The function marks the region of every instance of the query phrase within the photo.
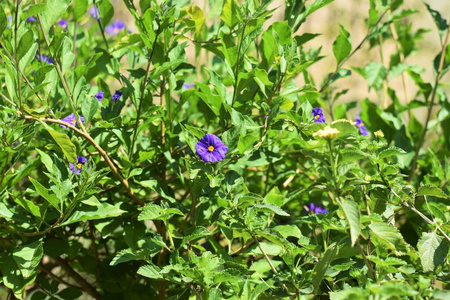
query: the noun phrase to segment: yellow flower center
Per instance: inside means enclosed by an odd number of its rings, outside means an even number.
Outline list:
[[[76,123],[76,119],[75,118],[71,120],[71,123],[74,124]]]
[[[64,29],[68,28],[67,27],[67,25],[63,24],[62,27]]]
[[[359,125],[360,127],[364,126],[364,123],[360,123]]]
[[[209,152],[213,152],[215,148],[213,146],[209,146],[208,149]]]
[[[316,120],[320,118],[320,115],[316,115],[315,118]]]
[[[82,164],[80,163],[79,163],[76,165],[78,169],[81,169],[82,168]]]

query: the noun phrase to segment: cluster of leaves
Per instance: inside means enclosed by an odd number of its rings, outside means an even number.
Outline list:
[[[415,13],[398,0],[371,0],[367,20],[367,34],[359,44],[352,44],[349,31],[342,26],[330,50],[336,60],[336,68],[317,85],[309,67],[323,58],[321,49],[307,44],[320,34],[310,33],[296,34],[306,20],[334,0],[285,0],[283,21],[272,22],[272,0],[208,0],[203,10],[191,1],[123,0],[132,18],[128,31],[116,20],[111,0],[52,0],[44,1],[8,1],[0,7],[0,241],[0,296],[36,299],[76,299],[83,294],[98,299],[301,299],[325,294],[332,299],[359,299],[403,297],[449,299],[449,252],[450,104],[440,81],[450,67],[449,24],[439,13],[426,6],[437,26],[441,45],[432,61],[435,76],[428,82],[421,67],[405,61],[417,52],[416,42],[435,25],[414,32],[407,18]],[[348,91],[337,88],[339,81],[352,75],[352,70],[366,78],[368,89],[374,89],[378,98],[338,103],[338,99]],[[217,134],[229,150],[224,160],[207,164],[195,154],[195,145],[207,132]],[[388,63],[372,61],[363,66],[346,66],[348,59],[364,47],[383,49],[389,39],[397,45]],[[403,92],[406,101],[401,101],[391,80],[399,76],[416,84],[417,94]],[[313,106],[326,110],[326,124],[314,122]],[[424,124],[418,121],[412,109],[422,107],[428,113]],[[359,106],[362,123],[355,124],[350,110]],[[325,208],[320,215],[312,210],[320,204]],[[187,58],[187,46],[195,53],[195,58]],[[367,137],[358,130],[362,125],[370,132]],[[71,122],[61,121],[69,114]]]

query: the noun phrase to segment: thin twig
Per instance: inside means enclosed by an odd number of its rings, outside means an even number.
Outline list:
[[[432,92],[429,106],[427,116],[422,133],[416,148],[415,151],[414,157],[412,161],[410,173],[408,179],[409,182],[412,178],[416,169],[419,152],[424,142],[428,127],[428,124],[430,120],[435,98],[438,85],[440,79],[441,79],[444,62],[446,50],[450,32],[450,27],[448,27],[446,33],[445,39],[442,45],[441,54],[439,65],[436,76],[434,86]]]
[[[127,192],[133,200],[135,202],[140,205],[144,205],[144,202],[136,197],[133,192],[127,180],[123,178],[113,163],[108,155],[94,139],[87,133],[81,130],[74,126],[63,121],[57,119],[43,118],[38,118],[33,116],[25,115],[21,111],[17,112],[25,119],[34,121],[57,124],[65,126],[84,138],[92,144],[103,158],[108,165],[111,170],[113,174],[120,182],[125,188]]]
[[[96,3],[96,0],[93,0],[94,7],[95,11],[96,18],[98,22],[101,32],[102,36],[106,46],[107,50],[109,50],[109,46],[106,38],[104,32],[103,26],[101,22],[100,12],[98,7]]]
[[[358,45],[351,53],[336,66],[336,70],[329,76],[327,81],[325,83],[320,89],[319,91],[320,93],[324,91],[329,85],[334,77],[339,71],[340,69],[354,54],[356,52],[363,46],[368,39],[368,37],[374,32],[372,31],[368,31],[368,32],[361,42]],[[377,27],[377,26],[381,21],[385,15],[390,9],[390,5],[382,14],[378,19],[376,23],[373,26],[373,28]]]
[[[103,296],[90,284],[73,269],[68,262],[63,259],[59,257],[54,257],[56,258],[53,258],[58,265],[66,272],[66,274],[72,278],[80,285],[81,289],[87,293],[95,299],[103,299]]]

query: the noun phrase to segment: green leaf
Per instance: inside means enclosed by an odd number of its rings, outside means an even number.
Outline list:
[[[403,253],[406,249],[405,242],[402,235],[400,234],[399,230],[395,227],[385,223],[380,222],[378,223],[374,223],[369,225],[369,227],[373,233],[382,243],[386,245],[397,253]]]
[[[88,7],[88,1],[86,0],[76,0],[78,1],[74,1],[74,16],[75,20],[77,20],[81,18],[86,12]]]
[[[199,226],[191,228],[185,233],[185,236],[183,237],[181,245],[185,245],[187,241],[191,242],[197,240],[201,238],[207,237],[211,235],[211,232],[206,228],[202,226]]]
[[[317,292],[319,288],[323,278],[330,264],[338,252],[338,247],[336,243],[332,243],[327,249],[316,265],[314,269],[312,281],[314,294],[317,294]]]
[[[396,147],[390,147],[388,148],[383,150],[379,153],[378,158],[381,159],[386,158],[392,156],[404,154],[408,153],[407,152],[400,148]]]
[[[377,90],[381,89],[383,82],[386,78],[388,73],[388,70],[381,64],[377,62],[372,62],[365,66],[364,72],[364,76],[368,83],[369,87],[373,87]]]
[[[90,122],[96,113],[98,109],[99,105],[99,101],[94,97],[85,97],[87,98],[83,101],[81,109],[82,111],[82,115],[84,116],[86,124]]]
[[[98,7],[100,16],[101,18],[101,22],[103,26],[104,29],[109,22],[110,22],[114,15],[114,8],[111,3],[110,0],[103,0],[100,2],[96,2]]]
[[[35,59],[36,53],[38,49],[38,44],[33,41],[33,43],[29,46],[28,50],[23,56],[19,63],[19,68],[22,72],[27,66],[29,66],[34,59]]]
[[[353,201],[344,199],[340,204],[341,207],[349,224],[352,244],[352,246],[355,244],[358,239],[359,235],[361,231],[360,224],[360,214],[359,207],[357,203]]]
[[[34,42],[34,35],[32,30],[31,29],[27,31],[26,31],[21,38],[19,44],[17,51],[17,59],[20,61],[22,57],[24,57],[27,52],[29,51],[32,46]]]
[[[165,209],[160,206],[155,204],[149,203],[144,207],[143,211],[139,214],[138,219],[139,221],[148,220],[166,220],[170,219],[173,215],[177,214],[178,215],[183,215],[183,213],[179,210],[175,208],[173,208]]]
[[[284,216],[290,216],[289,214],[276,205],[275,204],[267,203],[263,203],[259,204],[255,204],[254,207],[258,210],[264,211],[279,215]]]
[[[115,266],[121,263],[122,263],[135,260],[145,260],[147,256],[145,252],[134,253],[131,249],[124,249],[116,254],[116,255],[112,260],[110,264],[110,266]]]
[[[226,25],[232,29],[239,21],[239,15],[240,13],[239,8],[239,4],[235,1],[237,0],[227,0],[224,4],[220,18],[223,20]]]
[[[7,27],[8,23],[8,19],[3,8],[3,6],[0,6],[0,37],[1,37],[3,32]]]
[[[448,195],[447,195],[439,188],[432,184],[428,184],[420,187],[418,192],[417,195],[418,196],[431,196],[441,198],[448,198]]]
[[[162,279],[163,277],[161,274],[161,269],[158,267],[154,265],[143,265],[145,266],[141,266],[138,270],[137,273],[142,276],[153,279]]]
[[[347,58],[350,53],[352,49],[351,43],[350,40],[350,36],[347,30],[341,25],[339,25],[340,27],[340,31],[339,36],[338,36],[333,44],[333,52],[335,57],[337,61],[337,65],[339,65],[343,60]]]
[[[48,31],[53,24],[65,13],[67,9],[71,2],[70,0],[48,0],[45,2],[46,6],[43,15],[43,25],[45,31]]]
[[[45,9],[46,5],[43,3],[38,3],[40,4],[35,4],[30,6],[27,10],[22,13],[21,18],[22,20],[26,20],[29,16],[33,16],[42,13]]]
[[[66,134],[60,133],[52,129],[48,126],[45,126],[47,130],[55,141],[59,146],[66,157],[68,161],[68,162],[75,163],[77,162],[76,148],[75,146]]]
[[[8,220],[13,216],[13,213],[8,209],[4,203],[0,202],[0,217],[2,217]]]
[[[42,240],[38,240],[31,243],[20,247],[14,251],[12,255],[14,260],[17,264],[23,277],[26,278],[30,277],[35,271],[41,260],[43,256]]]
[[[66,35],[62,43],[61,58],[60,57],[61,63],[61,69],[64,74],[71,66],[75,57],[74,53],[72,51],[72,41]]]
[[[446,20],[447,19],[442,18],[441,13],[440,15],[439,11],[432,9],[429,4],[425,3],[423,4],[425,4],[435,23],[437,27],[439,33],[441,37],[441,39],[443,38],[447,29],[449,25]]]
[[[114,206],[110,204],[106,203],[101,203],[93,196],[86,200],[82,201],[81,205],[77,207],[73,214],[61,225],[66,225],[78,222],[89,220],[95,220],[107,218],[116,217],[121,215],[126,212],[119,208],[120,203],[118,203]]]
[[[59,211],[61,211],[59,205],[59,201],[56,195],[48,193],[49,189],[46,188],[41,184],[37,181],[31,177],[28,177],[31,183],[32,183],[36,190],[36,192],[46,200],[55,208]],[[61,199],[62,201],[65,199]]]
[[[194,3],[186,9],[186,11],[195,24],[195,31],[197,35],[200,33],[205,23],[205,18],[202,10]]]

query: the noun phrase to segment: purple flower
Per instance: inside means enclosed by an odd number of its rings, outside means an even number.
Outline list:
[[[222,143],[222,141],[216,136],[212,134],[207,134],[196,144],[195,148],[197,155],[199,155],[202,160],[206,162],[215,162],[220,161],[224,159],[228,150],[228,147]]]
[[[92,6],[89,10],[89,12],[92,16],[93,18],[98,19],[99,19],[100,15],[99,17],[99,11],[98,7],[94,6]]]
[[[44,62],[48,64],[53,64],[54,62],[52,58],[48,56],[46,56],[42,54],[35,54],[37,55],[36,59],[40,62]]]
[[[12,16],[13,15],[9,15],[8,17],[8,21],[7,28],[9,28],[9,23],[13,24],[12,23],[12,19],[13,21]]]
[[[67,30],[68,24],[68,22],[66,20],[62,19],[58,22],[60,26],[63,30]]]
[[[312,114],[314,118],[314,122],[317,123],[325,123],[325,118],[324,116],[321,108],[313,108],[312,113]]]
[[[79,175],[82,169],[82,166],[87,162],[87,158],[81,156],[77,156],[77,160],[76,164],[73,163],[69,163],[69,167],[71,170],[73,174]]]
[[[364,128],[364,123],[362,121],[359,116],[359,114],[356,114],[356,125],[357,125],[359,129],[361,134],[366,135],[368,135],[368,133],[365,127]]]
[[[97,92],[94,96],[98,99],[99,103],[100,102],[102,101],[104,97],[104,92],[102,91]]]
[[[70,125],[76,126],[77,125],[77,121],[76,117],[74,113],[71,114],[60,120]],[[81,122],[84,122],[84,117],[83,117],[80,115],[79,115]],[[59,126],[62,128],[67,128],[66,126],[62,125]]]
[[[309,207],[305,205],[305,212],[310,213],[317,214],[321,214],[328,213],[328,210],[325,209],[322,204],[318,203],[320,204],[315,205],[314,203],[310,203]]]
[[[29,16],[26,21],[27,22],[35,22],[36,20],[33,16]]]
[[[195,83],[184,83],[183,86],[183,88],[188,89],[193,88],[195,87]]]
[[[122,92],[121,92],[117,90],[116,90],[111,100],[116,103],[119,101],[122,95]]]
[[[105,32],[109,34],[116,34],[118,33],[125,28],[125,23],[119,20],[116,20],[112,25],[108,25],[105,29]]]

